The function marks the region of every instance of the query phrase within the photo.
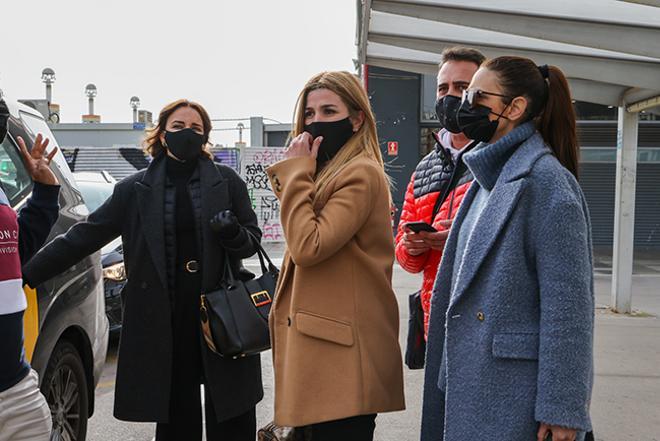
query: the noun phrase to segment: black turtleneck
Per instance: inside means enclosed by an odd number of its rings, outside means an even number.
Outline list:
[[[193,260],[200,262],[201,256],[198,248],[197,227],[197,220],[194,209],[189,188],[189,183],[199,163],[197,160],[182,163],[168,156],[166,160],[166,167],[167,179],[175,186],[175,205],[174,228],[176,240],[176,261],[174,273],[174,283],[172,321],[172,334],[173,386],[177,378],[200,378],[203,374],[199,329],[199,296],[201,292],[201,272],[193,273],[186,271],[186,263]]]
[[[198,161],[194,161],[180,162],[168,156],[166,159],[166,163],[167,176],[174,185],[176,194],[175,203],[175,217],[177,274],[181,271],[186,262],[193,260],[199,260],[197,242],[195,214],[190,195],[188,183],[198,165]]]

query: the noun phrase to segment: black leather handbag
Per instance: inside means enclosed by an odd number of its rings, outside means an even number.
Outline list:
[[[405,356],[405,364],[412,370],[424,368],[425,362],[426,342],[424,334],[424,313],[421,302],[421,292],[419,291],[409,296],[409,319],[407,341]]]
[[[229,256],[225,256],[224,274],[219,289],[202,294],[200,300],[200,317],[203,336],[209,349],[218,355],[234,359],[257,354],[271,348],[268,319],[274,296],[279,270],[272,262],[260,244],[257,253],[263,274],[259,277],[245,282],[237,279],[231,267]]]

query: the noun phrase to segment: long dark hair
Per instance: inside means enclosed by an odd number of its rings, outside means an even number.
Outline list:
[[[526,120],[535,120],[537,128],[545,141],[552,149],[555,155],[562,165],[578,179],[579,150],[576,127],[576,119],[568,83],[562,71],[557,66],[548,66],[538,67],[535,62],[527,58],[511,56],[503,56],[486,61],[485,68],[496,73],[504,94],[512,97],[523,96],[528,100],[527,116]]]

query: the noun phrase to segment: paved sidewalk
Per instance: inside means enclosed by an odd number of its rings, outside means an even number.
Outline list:
[[[642,312],[639,317],[629,317],[612,314],[606,307],[610,302],[610,278],[607,257],[596,255],[599,269],[596,273],[596,302],[599,307],[596,314],[595,357],[595,382],[592,407],[592,415],[597,441],[660,441],[660,318],[660,270],[660,261],[653,257],[636,263],[633,281],[633,308]],[[407,411],[378,416],[377,441],[414,441],[418,439],[419,431],[423,372],[406,370],[405,376]],[[408,274],[396,265],[394,276],[394,286],[399,302],[401,323],[400,342],[404,348],[407,325],[407,295],[417,289],[422,280],[419,276]],[[264,357],[264,382],[266,389],[266,397],[258,409],[259,423],[268,422],[272,416],[272,373],[269,352]],[[269,246],[274,258],[281,256],[281,248]]]
[[[633,266],[633,274],[640,275],[652,274],[660,275],[660,251],[636,251],[635,254]],[[602,274],[611,275],[612,271],[612,251],[607,249],[596,249],[594,253],[594,269],[596,274]]]
[[[660,441],[660,318],[660,275],[653,271],[653,267],[660,267],[660,259],[651,258],[638,261],[635,266],[637,275],[633,277],[633,307],[640,312],[636,318],[611,314],[606,307],[610,302],[610,277],[607,273],[607,258],[597,254],[596,301],[599,307],[596,313],[595,356],[595,384],[592,407],[592,414],[597,440],[602,441]],[[116,368],[116,346],[110,354],[102,380],[96,391],[96,413],[90,422],[88,439],[94,441],[152,441],[154,432],[153,424],[119,422],[111,417],[114,398],[114,376]],[[421,398],[423,372],[405,369],[407,411],[378,416],[376,441],[417,441],[419,437]],[[407,295],[420,287],[421,277],[407,273],[396,265],[394,275],[394,286],[399,301],[401,325],[400,341],[404,348],[407,323]],[[257,408],[259,425],[263,425],[272,419],[273,385],[271,354],[268,352],[262,355],[265,393],[265,398]],[[283,247],[268,245],[268,249],[276,264],[280,265]],[[246,261],[248,268],[258,272],[258,260]],[[483,439],[490,441],[486,433]]]

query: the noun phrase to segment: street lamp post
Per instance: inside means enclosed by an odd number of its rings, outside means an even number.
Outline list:
[[[97,89],[95,85],[91,83],[87,85],[85,89],[85,93],[88,98],[89,109],[88,114],[90,115],[94,115],[94,99],[97,95]]]
[[[46,100],[49,105],[52,101],[52,85],[55,80],[55,73],[53,69],[49,68],[44,68],[42,72],[41,79],[45,83],[46,87]]]
[[[139,122],[138,121],[138,109],[140,106],[140,101],[139,97],[133,95],[130,99],[130,105],[133,110],[133,123]]]
[[[243,141],[242,137],[243,133],[244,128],[245,130],[245,125],[241,122],[240,121],[237,125],[237,126],[239,133],[239,142],[241,145]]]

